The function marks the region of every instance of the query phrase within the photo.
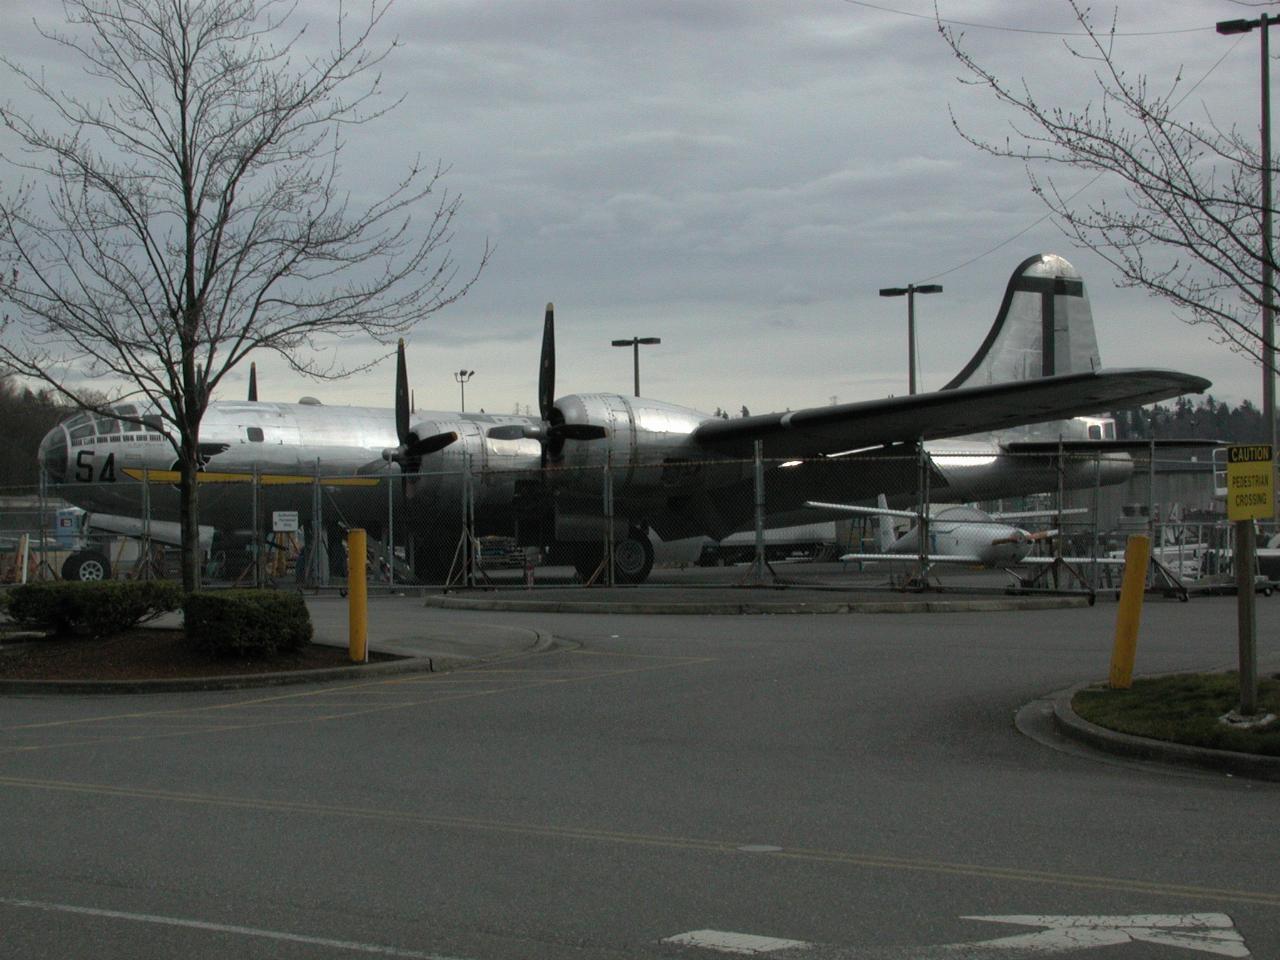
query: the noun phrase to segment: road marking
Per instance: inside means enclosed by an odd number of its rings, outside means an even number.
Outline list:
[[[993,959],[1015,950],[1018,956],[1049,956],[1133,942],[1142,942],[1231,958],[1248,958],[1252,956],[1229,916],[1218,912],[1175,915],[1086,916],[967,916],[962,919],[1046,928],[1037,932],[996,939],[881,951],[842,947],[825,949],[822,956],[900,958],[943,960],[953,957]],[[748,955],[766,954],[784,950],[800,950],[818,946],[810,942],[715,930],[697,930],[665,938],[661,943]]]
[[[977,864],[902,858],[830,850],[786,848],[776,853],[742,853],[742,840],[705,838],[617,831],[598,828],[425,814],[413,811],[327,804],[300,800],[275,800],[227,794],[201,794],[142,787],[0,775],[0,787],[207,807],[338,817],[345,819],[541,837],[758,858],[762,863],[770,858],[864,869],[928,873],[1019,884],[1037,884],[1191,899],[1225,901],[1280,907],[1280,892],[1205,887],[1112,877],[1082,875]]]
[[[969,944],[949,945],[956,948],[973,946],[1006,950],[1032,951],[1042,955],[1136,942],[1178,947],[1193,951],[1227,957],[1246,958],[1251,956],[1243,938],[1235,929],[1230,916],[1218,913],[1198,913],[1181,915],[1087,916],[975,916],[962,919],[1047,928],[1038,932]]]
[[[6,898],[0,898],[0,904],[5,906],[185,928],[220,933],[226,933],[349,951],[414,960],[464,960],[459,958],[380,945],[309,936],[280,931],[216,923],[191,919],[102,909],[68,904]]]
[[[789,949],[803,949],[812,946],[809,942],[731,932],[712,930],[697,930],[664,939],[660,942],[681,946],[695,947],[729,953],[749,955],[756,955]]]

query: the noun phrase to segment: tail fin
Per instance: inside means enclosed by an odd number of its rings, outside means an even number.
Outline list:
[[[974,357],[943,389],[983,385],[1094,370],[1101,368],[1093,320],[1083,279],[1069,262],[1058,255],[1046,254],[1030,257],[1014,269],[994,324]]]
[[[888,553],[897,538],[893,526],[893,518],[886,514],[881,514],[876,517],[877,525],[877,534],[881,553]],[[882,492],[877,498],[877,506],[884,511],[888,509],[887,496]]]

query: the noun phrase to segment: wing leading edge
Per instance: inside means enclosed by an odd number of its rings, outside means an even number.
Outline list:
[[[876,445],[963,436],[1157,402],[1186,393],[1202,393],[1211,386],[1210,381],[1194,375],[1157,369],[1119,369],[1076,373],[815,408],[729,420],[713,419],[700,424],[692,438],[701,446],[727,457],[751,457],[755,440],[762,440],[768,457],[815,457]]]

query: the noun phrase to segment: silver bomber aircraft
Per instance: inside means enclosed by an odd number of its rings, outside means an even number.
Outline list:
[[[758,440],[766,459],[766,526],[777,527],[835,519],[841,514],[805,506],[807,501],[873,502],[882,490],[893,507],[915,503],[919,469],[911,456],[884,459],[923,440],[929,456],[929,484],[934,499],[961,502],[1054,489],[1060,478],[1052,460],[1001,456],[1104,443],[1109,421],[1083,416],[1206,390],[1210,382],[1196,375],[1153,369],[1101,369],[1089,302],[1079,273],[1062,257],[1037,254],[1013,271],[995,322],[972,360],[939,391],[727,420],[663,401],[606,393],[555,394],[554,309],[546,307],[536,417],[440,412],[411,414],[402,343],[398,360],[394,409],[244,401],[211,403],[200,431],[206,466],[201,489],[201,523],[227,530],[245,526],[251,514],[246,484],[215,481],[254,474],[264,481],[262,510],[296,509],[308,523],[316,476],[337,509],[323,511],[326,524],[337,518],[379,534],[388,514],[386,475],[399,476],[394,514],[419,580],[436,583],[447,572],[461,531],[463,466],[472,478],[475,534],[513,534],[521,545],[537,545],[588,573],[598,567],[603,548],[602,476],[611,465],[616,578],[640,583],[653,565],[653,542],[705,536],[717,539],[754,526],[754,450]],[[58,494],[89,511],[138,517],[144,471],[169,471],[175,458],[152,413],[137,404],[117,404],[118,419],[76,413],[49,433],[40,446],[41,469]],[[1068,487],[1123,482],[1133,469],[1129,455],[1119,452],[1065,474]],[[177,517],[177,491],[167,482],[148,484],[150,517],[163,521]]]

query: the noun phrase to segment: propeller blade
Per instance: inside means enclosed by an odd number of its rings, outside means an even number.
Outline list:
[[[450,431],[419,439],[411,439],[406,445],[405,454],[408,460],[416,460],[428,454],[436,452],[457,441],[459,437],[456,432]],[[409,436],[413,438],[413,434]]]
[[[400,338],[397,350],[397,363],[395,393],[395,413],[397,438],[402,447],[406,445],[410,432],[410,404],[404,340]]]
[[[608,436],[608,432],[606,428],[600,425],[590,424],[572,424],[566,423],[552,426],[549,431],[550,436],[554,438],[580,440],[585,441],[589,440],[602,439]]]
[[[1055,529],[1050,530],[1040,531],[1029,535],[1031,540],[1036,541],[1053,539],[1055,537],[1059,534],[1059,530]]]
[[[256,363],[251,362],[247,400],[251,402],[256,402],[258,398],[256,371]]]
[[[545,310],[544,327],[540,365],[538,391],[539,413],[543,421],[550,421],[555,397],[555,358],[554,307],[552,303],[548,303]]]

